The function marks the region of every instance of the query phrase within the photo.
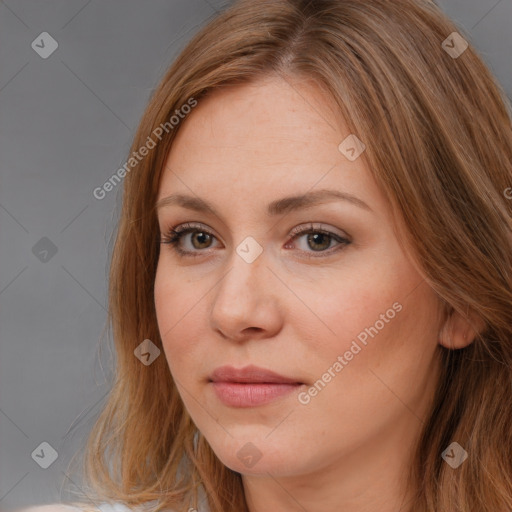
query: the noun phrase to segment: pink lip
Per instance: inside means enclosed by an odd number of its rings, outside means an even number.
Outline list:
[[[240,369],[229,366],[220,367],[215,370],[210,377],[210,381],[219,399],[226,405],[237,407],[251,407],[265,404],[294,391],[303,384],[295,379],[282,376],[272,371],[250,365]]]

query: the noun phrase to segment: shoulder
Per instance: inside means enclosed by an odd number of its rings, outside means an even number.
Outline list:
[[[102,502],[97,505],[84,503],[62,504],[59,503],[43,505],[36,505],[14,510],[11,512],[143,512],[136,509],[132,509],[120,502],[109,503],[105,502]],[[167,510],[167,512],[174,512],[174,510]]]
[[[35,505],[24,508],[14,510],[13,512],[77,512],[81,510],[81,509],[74,506],[55,503],[56,504]]]
[[[97,506],[89,504],[61,504],[59,503],[43,505],[36,505],[21,509],[14,510],[13,512],[133,512],[127,506],[119,502],[111,504],[107,503],[101,503]]]

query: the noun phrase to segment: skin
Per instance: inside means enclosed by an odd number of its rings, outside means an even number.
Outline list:
[[[155,305],[166,358],[188,413],[221,461],[241,475],[250,511],[395,512],[410,499],[413,489],[405,486],[406,473],[438,379],[438,343],[458,349],[473,340],[470,328],[457,314],[444,318],[439,299],[398,242],[388,204],[369,172],[362,156],[351,162],[337,148],[350,133],[326,93],[310,82],[269,77],[252,84],[225,87],[200,103],[182,124],[167,160],[157,199],[176,193],[190,194],[210,202],[220,215],[191,211],[175,204],[158,209],[158,219],[161,235],[188,221],[202,224],[196,233],[184,234],[180,247],[199,255],[180,257],[169,244],[162,244],[155,281]],[[251,363],[303,382],[302,393],[312,387],[365,329],[373,325],[397,302],[402,308],[359,352],[306,404],[300,403],[295,392],[265,405],[249,408],[228,407],[219,401],[207,379],[215,368],[228,364],[239,368]],[[347,192],[366,202],[370,211],[346,201],[328,202],[274,218],[266,215],[266,204],[277,199],[322,188]],[[351,240],[346,246],[333,239],[308,242],[308,235],[289,236],[290,229],[312,223]],[[250,235],[264,251],[250,264],[237,254],[236,247]],[[251,468],[237,457],[237,451],[250,441],[262,456]],[[198,236],[204,230],[214,235],[205,241]]]

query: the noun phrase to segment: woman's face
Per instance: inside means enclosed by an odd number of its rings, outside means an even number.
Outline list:
[[[162,238],[172,229],[188,228],[176,245],[161,244],[155,283],[156,312],[166,358],[186,409],[221,461],[232,469],[246,475],[298,476],[345,465],[354,471],[371,461],[376,472],[387,472],[387,463],[404,461],[422,425],[437,378],[436,348],[441,319],[439,300],[401,248],[394,231],[388,205],[370,173],[352,140],[338,146],[350,135],[327,96],[311,83],[267,79],[254,84],[225,88],[200,103],[182,125],[168,157],[158,200],[177,194],[188,196],[186,201],[170,200],[157,211]],[[238,374],[215,370],[227,366],[242,371]],[[249,371],[248,366],[260,367],[261,371]],[[281,377],[268,377],[265,369]]]

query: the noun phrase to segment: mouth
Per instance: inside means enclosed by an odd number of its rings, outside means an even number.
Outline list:
[[[240,369],[229,366],[218,367],[210,376],[209,381],[220,401],[226,405],[233,407],[253,407],[266,404],[285,396],[299,389],[304,383],[296,379],[284,376],[263,368],[250,365]]]

